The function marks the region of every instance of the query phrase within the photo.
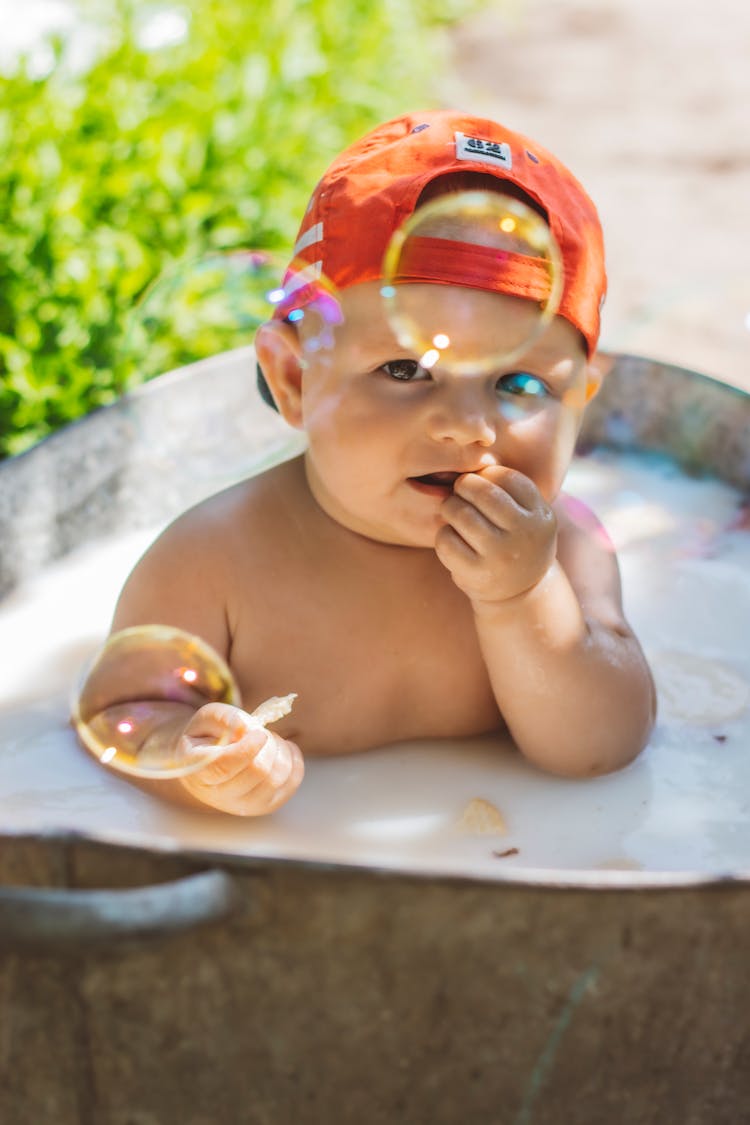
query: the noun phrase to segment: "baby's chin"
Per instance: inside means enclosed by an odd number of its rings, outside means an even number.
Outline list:
[[[365,536],[373,541],[389,547],[401,547],[419,550],[434,550],[437,533],[442,524],[431,530],[427,530],[422,534],[401,532],[396,529],[388,531],[384,529],[373,530],[369,532],[364,532]]]
[[[420,550],[434,550],[437,533],[445,522],[436,517],[434,521],[426,522],[423,527],[415,526],[413,522],[404,521],[404,525],[398,525],[364,528],[360,528],[360,533],[375,542],[392,547],[402,547]]]
[[[407,520],[386,523],[338,508],[334,510],[330,507],[322,509],[341,529],[373,544],[388,547],[404,547],[430,550],[434,549],[436,535],[443,522],[436,517],[434,521],[425,522],[423,527],[414,526],[414,522]]]

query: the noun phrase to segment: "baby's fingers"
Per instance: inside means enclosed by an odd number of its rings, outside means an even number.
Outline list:
[[[203,705],[195,712],[185,727],[183,734],[189,741],[191,745],[202,746],[226,746],[236,743],[251,731],[263,732],[247,713],[240,708],[229,704],[216,702]]]
[[[277,751],[273,766],[265,778],[252,784],[246,792],[234,792],[232,796],[234,807],[226,811],[234,811],[241,815],[257,815],[270,813],[285,803],[296,791],[304,776],[304,761],[300,750],[295,744],[271,735],[269,740],[275,742]],[[242,779],[238,778],[235,790],[239,789],[239,783]]]
[[[218,703],[212,703],[203,706],[194,714],[184,728],[178,749],[182,760],[197,767],[196,774],[207,784],[217,784],[232,777],[246,766],[248,761],[261,751],[266,742],[266,730],[251,721],[245,712],[234,706]]]
[[[230,746],[214,761],[195,773],[182,778],[183,786],[196,798],[210,807],[237,815],[259,815],[272,811],[286,801],[298,787],[304,774],[304,765],[301,753],[296,745],[262,729],[250,731],[236,743]]]

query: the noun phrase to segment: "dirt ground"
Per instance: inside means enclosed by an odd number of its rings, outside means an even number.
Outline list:
[[[603,319],[603,348],[647,355],[710,374],[750,389],[750,7],[739,0],[567,0],[491,0],[484,11],[461,26],[451,39],[452,67],[440,89],[441,100],[503,121],[556,152],[584,183],[597,204],[604,224],[608,253],[609,294]]]

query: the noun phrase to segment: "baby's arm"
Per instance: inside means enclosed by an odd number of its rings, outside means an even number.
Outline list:
[[[201,770],[180,778],[135,781],[144,789],[188,807],[200,805],[241,816],[255,816],[274,811],[294,794],[302,779],[305,767],[299,747],[262,727],[245,710],[225,703],[206,703],[187,712],[185,702],[161,704],[158,727],[148,732],[149,740],[165,741],[181,750],[180,757],[189,757],[191,752],[221,745],[222,754]],[[205,509],[199,507],[177,521],[153,545],[132,572],[121,593],[112,623],[112,632],[138,625],[161,624],[178,627],[205,640],[229,663],[233,621],[231,555],[221,528]],[[122,684],[111,684],[112,699],[121,694]]]
[[[644,748],[654,720],[655,696],[651,676],[640,646],[623,615],[618,564],[602,528],[590,512],[583,520],[571,518],[564,497],[551,509],[528,478],[513,470],[496,467],[460,477],[442,509],[446,523],[435,540],[438,555],[472,603],[478,636],[498,706],[521,752],[542,768],[564,776],[590,776],[622,768]]]

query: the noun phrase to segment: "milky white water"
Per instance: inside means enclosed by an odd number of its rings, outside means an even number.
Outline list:
[[[253,820],[175,809],[141,792],[91,759],[78,745],[67,724],[67,697],[77,668],[104,637],[116,595],[130,567],[158,529],[130,535],[76,552],[18,591],[0,607],[1,678],[0,685],[0,831],[7,833],[75,831],[100,839],[164,849],[183,848],[236,855],[299,858],[492,878],[555,878],[562,881],[636,883],[701,874],[750,873],[750,533],[737,491],[716,481],[688,479],[664,459],[601,452],[575,462],[566,486],[594,508],[614,540],[621,563],[627,612],[652,662],[660,693],[660,717],[649,747],[637,761],[616,775],[584,781],[556,779],[538,772],[498,739],[394,746],[363,755],[308,761],[304,785],[290,803],[271,817]]]

